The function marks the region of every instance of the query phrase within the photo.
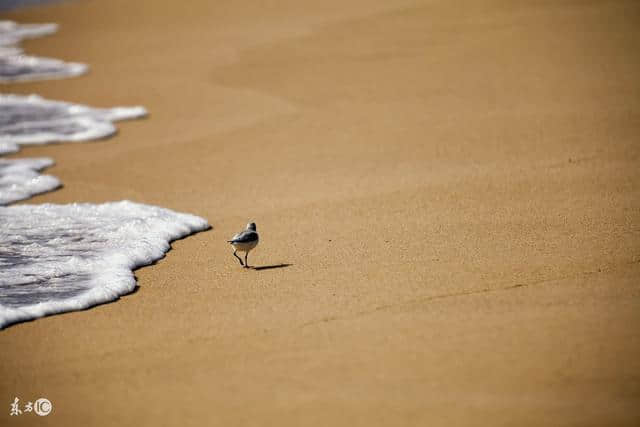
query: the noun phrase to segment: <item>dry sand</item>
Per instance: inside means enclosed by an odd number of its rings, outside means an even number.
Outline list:
[[[5,17],[24,22],[60,22],[60,34],[24,43],[28,52],[90,63],[91,73],[81,78],[6,86],[2,92],[27,93],[99,106],[143,104],[152,112],[149,119],[122,124],[119,136],[101,142],[22,149],[21,156],[52,156],[59,164],[49,171],[63,180],[64,189],[32,199],[29,203],[131,199],[205,216],[214,229],[177,242],[164,261],[138,271],[139,291],[114,303],[12,326],[0,333],[0,425],[346,425],[614,426],[640,424],[640,3],[633,1],[351,2],[252,2],[87,0],[12,12]],[[289,267],[247,271],[240,268],[224,241],[251,219],[257,222],[262,241],[249,260],[260,267],[287,263]],[[47,396],[56,407],[49,417],[7,416],[14,395],[26,400]]]

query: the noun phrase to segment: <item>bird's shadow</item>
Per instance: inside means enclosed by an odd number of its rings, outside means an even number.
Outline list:
[[[269,265],[259,266],[250,266],[249,268],[257,271],[264,270],[274,269],[285,268],[293,265],[294,264],[282,263],[280,264]]]

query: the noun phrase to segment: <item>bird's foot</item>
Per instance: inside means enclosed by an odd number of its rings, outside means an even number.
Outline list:
[[[237,258],[241,265],[244,266],[244,264],[241,258],[234,252],[233,255],[236,259]]]

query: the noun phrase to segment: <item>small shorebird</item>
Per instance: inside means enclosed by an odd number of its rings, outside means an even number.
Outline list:
[[[244,231],[234,235],[232,239],[227,241],[234,246],[234,250],[233,254],[244,268],[249,268],[248,262],[247,260],[248,254],[252,249],[256,247],[259,241],[259,236],[256,230],[256,223],[249,223]],[[240,257],[236,253],[236,251],[245,252],[245,259],[244,264]]]

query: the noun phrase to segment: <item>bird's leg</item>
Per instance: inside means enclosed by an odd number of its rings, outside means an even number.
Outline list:
[[[238,251],[234,250],[233,255],[239,260],[240,264],[244,266],[242,259],[235,253]]]
[[[248,252],[245,252],[245,263],[244,267],[247,268],[249,268],[248,262],[247,257],[248,259]]]

